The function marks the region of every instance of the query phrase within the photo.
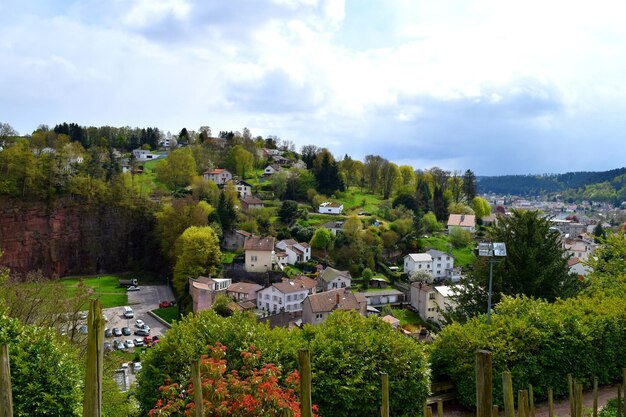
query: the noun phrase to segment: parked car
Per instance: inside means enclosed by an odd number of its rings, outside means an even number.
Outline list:
[[[78,315],[79,319],[83,320],[86,319],[87,319],[88,313],[86,312],[79,312]]]
[[[151,345],[153,341],[153,338],[151,336],[148,336],[144,337],[144,343],[147,345]]]
[[[136,321],[135,326],[139,328],[143,328],[144,324],[146,324],[142,321],[144,320],[139,319],[137,320]]]
[[[86,325],[79,325],[77,329],[79,333],[84,334],[88,334],[88,329]]]
[[[121,350],[123,350],[125,347],[124,343],[122,342],[124,341],[118,341],[116,342],[115,343],[116,349]]]
[[[142,329],[148,331],[149,333],[151,329],[150,328],[147,324],[144,324],[142,328]]]
[[[106,351],[110,351],[112,350],[112,346],[110,342],[109,341],[105,341],[103,345],[103,347]]]
[[[176,304],[176,302],[174,301],[163,301],[159,304],[159,308],[167,308],[172,306]]]
[[[129,367],[128,363],[125,362],[120,365],[120,369],[127,370]]]
[[[135,347],[133,340],[129,339],[125,341],[125,347],[127,348],[131,348]]]
[[[119,337],[122,336],[122,333],[120,329],[118,328],[113,328],[113,334],[115,337]]]
[[[135,341],[134,342],[136,347],[140,347],[144,346],[144,340],[141,338],[137,338],[133,340]]]
[[[131,286],[127,288],[128,293],[129,292],[134,291],[139,291],[140,289],[139,287],[135,286]]]
[[[125,336],[130,336],[132,334],[130,328],[126,327],[122,328],[122,334]]]
[[[139,329],[135,330],[134,334],[140,336],[149,336],[149,331],[148,331],[144,329]]]
[[[142,369],[142,365],[141,362],[134,362],[133,367],[134,371],[136,372],[141,370]]]
[[[108,338],[113,336],[112,330],[107,328],[106,327],[104,334],[105,337]]]

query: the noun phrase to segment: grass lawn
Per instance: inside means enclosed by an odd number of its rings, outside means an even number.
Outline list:
[[[168,323],[172,324],[174,320],[180,320],[180,316],[179,311],[177,306],[171,306],[169,307],[152,310],[156,315],[160,317]]]
[[[406,309],[393,309],[393,316],[400,320],[400,325],[403,326],[408,325],[421,326],[425,326],[424,322],[418,314],[410,310]]]
[[[365,211],[374,214],[378,211],[379,204],[383,201],[381,196],[374,194],[370,194],[366,192],[361,192],[358,187],[350,187],[344,194],[346,195],[340,199],[344,206],[344,211],[351,214],[355,214],[361,211]]]
[[[234,259],[237,254],[238,253],[234,252],[222,250],[221,255],[221,263],[224,264],[232,264]]]
[[[91,277],[75,277],[62,279],[61,282],[65,287],[68,295],[72,295],[81,281],[88,287],[93,290],[93,296],[101,301],[104,308],[123,306],[128,304],[128,298],[126,289],[119,286],[119,277],[106,275]]]
[[[475,263],[476,257],[471,247],[463,247],[465,248],[452,249],[452,254],[454,257],[454,262],[455,266],[467,267],[470,264]],[[435,237],[421,238],[420,241],[421,246],[425,248],[430,248],[446,252],[449,252],[451,246],[449,245],[447,237],[443,236]]]

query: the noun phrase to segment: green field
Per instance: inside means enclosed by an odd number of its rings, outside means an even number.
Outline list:
[[[466,267],[475,262],[476,258],[472,247],[463,247],[465,248],[452,249],[452,254],[454,258],[454,265],[457,266]],[[438,237],[420,238],[420,243],[423,248],[429,248],[439,250],[445,252],[450,252],[451,246],[445,236]]]
[[[238,253],[229,251],[223,250],[221,252],[221,263],[224,264],[232,264],[234,259],[237,255],[237,254]]]
[[[383,201],[380,195],[370,194],[366,192],[361,192],[358,187],[350,187],[339,200],[344,204],[344,213],[355,214],[362,211],[369,212],[373,214],[377,213],[380,202]]]
[[[164,320],[168,323],[172,324],[174,320],[180,320],[180,314],[177,306],[170,306],[172,307],[162,308],[152,310],[155,314]]]
[[[400,325],[403,326],[408,325],[421,326],[425,326],[425,323],[417,313],[407,309],[393,309],[393,316],[400,320]]]
[[[93,296],[101,301],[103,308],[107,308],[128,305],[128,298],[126,289],[119,286],[119,276],[102,275],[100,276],[65,278],[61,280],[69,295],[73,295],[80,282],[91,289]]]

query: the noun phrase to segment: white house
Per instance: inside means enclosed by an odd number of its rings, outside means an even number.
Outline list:
[[[588,275],[592,270],[592,268],[584,264],[582,260],[578,258],[574,257],[569,259],[568,260],[568,266],[570,272],[575,274],[580,277],[584,277]]]
[[[432,274],[433,262],[432,256],[427,253],[415,253],[413,254],[409,254],[404,257],[404,272],[408,274],[414,271],[424,270]]]
[[[343,209],[343,205],[342,203],[332,202],[324,202],[319,205],[319,210],[318,208],[319,213],[324,214],[330,214],[337,215],[342,213]]]
[[[240,199],[241,199],[252,196],[252,185],[242,180],[238,179],[234,181],[235,188],[237,192]]]
[[[449,231],[454,228],[458,228],[469,231],[470,233],[474,233],[476,224],[475,215],[463,214],[450,214],[447,225]]]
[[[197,279],[189,278],[189,291],[192,299],[193,309],[193,313],[204,310],[210,309],[218,294],[226,294],[227,289],[232,282],[232,279],[220,278],[212,278],[200,276]]]
[[[134,157],[139,161],[144,161],[148,160],[157,159],[159,155],[152,154],[150,150],[136,149],[132,151]]]
[[[245,270],[248,272],[266,272],[272,270],[272,267],[275,256],[274,248],[275,244],[275,241],[273,237],[267,238],[261,238],[252,236],[244,241],[245,261]]]
[[[214,182],[218,185],[225,185],[228,181],[232,180],[232,174],[225,169],[221,168],[217,168],[215,169],[211,169],[207,170],[203,173],[203,177],[205,180],[209,180]]]
[[[311,249],[308,243],[302,242],[298,242],[292,239],[284,240],[277,243],[275,252],[278,259],[283,263],[293,265],[300,262],[306,262],[310,260],[311,256]]]
[[[588,243],[582,240],[567,240],[563,243],[563,247],[565,251],[565,256],[570,256],[579,259],[583,261],[587,261],[595,252],[595,244]]]
[[[442,278],[446,278],[446,270],[454,268],[454,259],[451,254],[446,253],[438,250],[431,249],[425,253],[430,255],[432,259],[432,274],[435,279]]]
[[[302,324],[318,324],[324,322],[328,315],[337,310],[357,310],[361,315],[366,316],[367,310],[367,303],[366,299],[362,297],[358,297],[349,290],[341,289],[337,289],[320,293],[308,295],[304,300],[302,304]]]
[[[350,288],[352,279],[349,271],[340,271],[330,267],[326,267],[318,277],[318,288],[322,291],[327,291],[335,289],[344,288]]]
[[[286,280],[279,283],[275,283],[257,293],[257,308],[263,310],[277,313],[282,311],[293,312],[302,310],[302,301],[310,294],[315,293],[315,281],[306,277],[298,277],[297,279],[291,280]]]
[[[274,164],[270,164],[272,165],[268,165],[264,170],[264,171],[263,175],[268,176],[270,176],[276,173],[281,171],[281,169],[278,165]]]
[[[442,313],[448,312],[456,308],[457,304],[453,298],[454,294],[458,291],[458,287],[454,286],[433,286],[420,282],[415,282],[411,284],[411,305],[415,308],[422,319],[428,321],[433,321],[438,324],[443,324],[444,320]]]
[[[331,231],[334,236],[338,235],[336,234],[343,231],[344,222],[342,221],[331,221],[326,223],[321,226]]]

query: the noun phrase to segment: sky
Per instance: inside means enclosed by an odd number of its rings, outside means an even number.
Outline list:
[[[306,143],[328,148],[338,159],[347,154],[360,160],[370,153],[420,169],[472,170],[479,175],[532,174],[606,170],[624,166],[622,153],[626,127],[626,3],[620,1],[531,0],[259,0],[0,0],[0,122],[8,123],[22,134],[31,133],[39,124],[76,123],[83,125],[156,127],[174,134],[184,128],[195,130],[207,124],[213,131],[250,129],[253,136],[274,135],[294,142],[298,149]]]

